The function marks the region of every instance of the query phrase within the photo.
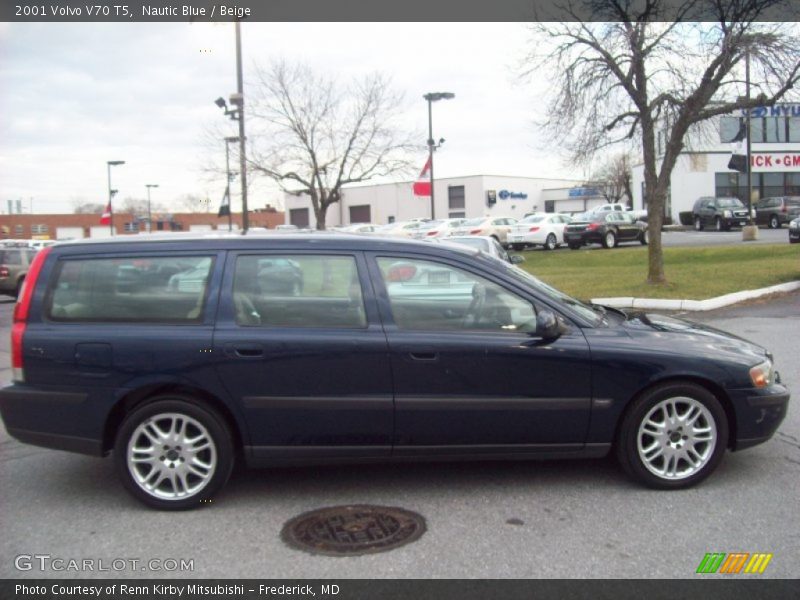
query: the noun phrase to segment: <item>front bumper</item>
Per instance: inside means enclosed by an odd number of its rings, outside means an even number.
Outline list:
[[[781,384],[774,384],[768,387],[760,389],[752,388],[729,391],[730,396],[736,410],[736,436],[733,442],[733,450],[740,450],[751,447],[769,440],[778,428],[786,415],[790,396],[789,390]]]

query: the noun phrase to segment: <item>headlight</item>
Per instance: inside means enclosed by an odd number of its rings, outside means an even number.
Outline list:
[[[800,223],[797,222],[799,221],[792,221],[789,226],[793,229],[798,229],[796,228],[800,227]]]
[[[752,383],[757,388],[764,388],[769,386],[773,380],[773,366],[772,362],[768,360],[751,368],[749,372]]]
[[[726,218],[732,218],[732,212],[729,210],[724,210],[723,212],[723,216]]]

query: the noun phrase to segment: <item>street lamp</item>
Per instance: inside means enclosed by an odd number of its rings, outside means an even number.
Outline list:
[[[157,184],[146,184],[147,191],[148,195],[148,233],[152,233],[152,226],[151,205],[151,195],[150,197],[151,188],[156,188],[160,186]]]
[[[239,141],[239,136],[224,137],[226,152],[226,193],[228,200],[228,211],[229,231],[232,231],[232,216],[230,196],[230,183],[232,179],[229,162],[229,147],[230,143],[235,143]]]
[[[233,107],[229,108],[224,98],[220,97],[215,100],[215,104],[224,111],[225,115],[238,122],[239,126],[239,132],[238,139],[240,146],[239,156],[240,160],[240,167],[242,207],[242,225],[243,233],[247,232],[249,225],[247,202],[247,192],[246,169],[244,104],[242,60],[240,21],[236,20],[235,27],[237,84],[237,92],[228,98]]]
[[[125,161],[119,160],[112,161],[107,161],[108,179],[108,188],[109,200],[108,204],[109,210],[109,218],[110,234],[114,236],[113,213],[113,207],[112,202],[113,196],[116,192],[116,190],[113,190],[111,186],[111,167],[125,164]]]
[[[434,141],[432,131],[432,103],[441,100],[449,100],[455,97],[455,93],[445,92],[424,93],[423,97],[428,103],[428,114],[429,134],[427,142],[429,150],[429,170],[431,193],[431,218],[435,219],[434,186],[434,179],[433,156],[434,150],[440,146],[444,142],[444,138],[440,139],[438,146]]]

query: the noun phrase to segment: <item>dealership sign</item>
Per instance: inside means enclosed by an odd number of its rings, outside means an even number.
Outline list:
[[[800,152],[784,152],[762,153],[764,152],[751,155],[751,166],[754,171],[800,171]]]
[[[521,192],[515,192],[503,189],[499,191],[498,196],[501,200],[512,199],[527,199],[529,194]]]
[[[768,117],[800,117],[800,104],[779,104],[770,107],[764,106],[754,107],[750,112],[750,116],[755,118]],[[748,109],[742,109],[741,112],[742,116],[747,116]]]

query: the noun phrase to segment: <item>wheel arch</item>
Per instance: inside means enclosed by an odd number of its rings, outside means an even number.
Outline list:
[[[170,395],[188,397],[201,406],[205,404],[214,409],[224,418],[233,436],[232,442],[236,453],[236,458],[241,458],[244,446],[244,436],[239,423],[230,409],[222,400],[210,393],[200,388],[185,384],[174,383],[156,383],[143,386],[130,391],[117,401],[107,417],[104,429],[102,444],[103,452],[107,453],[113,448],[116,436],[123,421],[128,414],[152,398]]]
[[[620,436],[622,424],[638,398],[654,388],[665,384],[686,383],[692,383],[702,387],[715,396],[722,406],[726,416],[729,432],[727,448],[733,449],[735,445],[737,426],[734,408],[730,398],[723,388],[713,381],[696,375],[673,375],[650,382],[633,394],[620,414],[615,426],[613,441],[613,445],[617,446]]]

